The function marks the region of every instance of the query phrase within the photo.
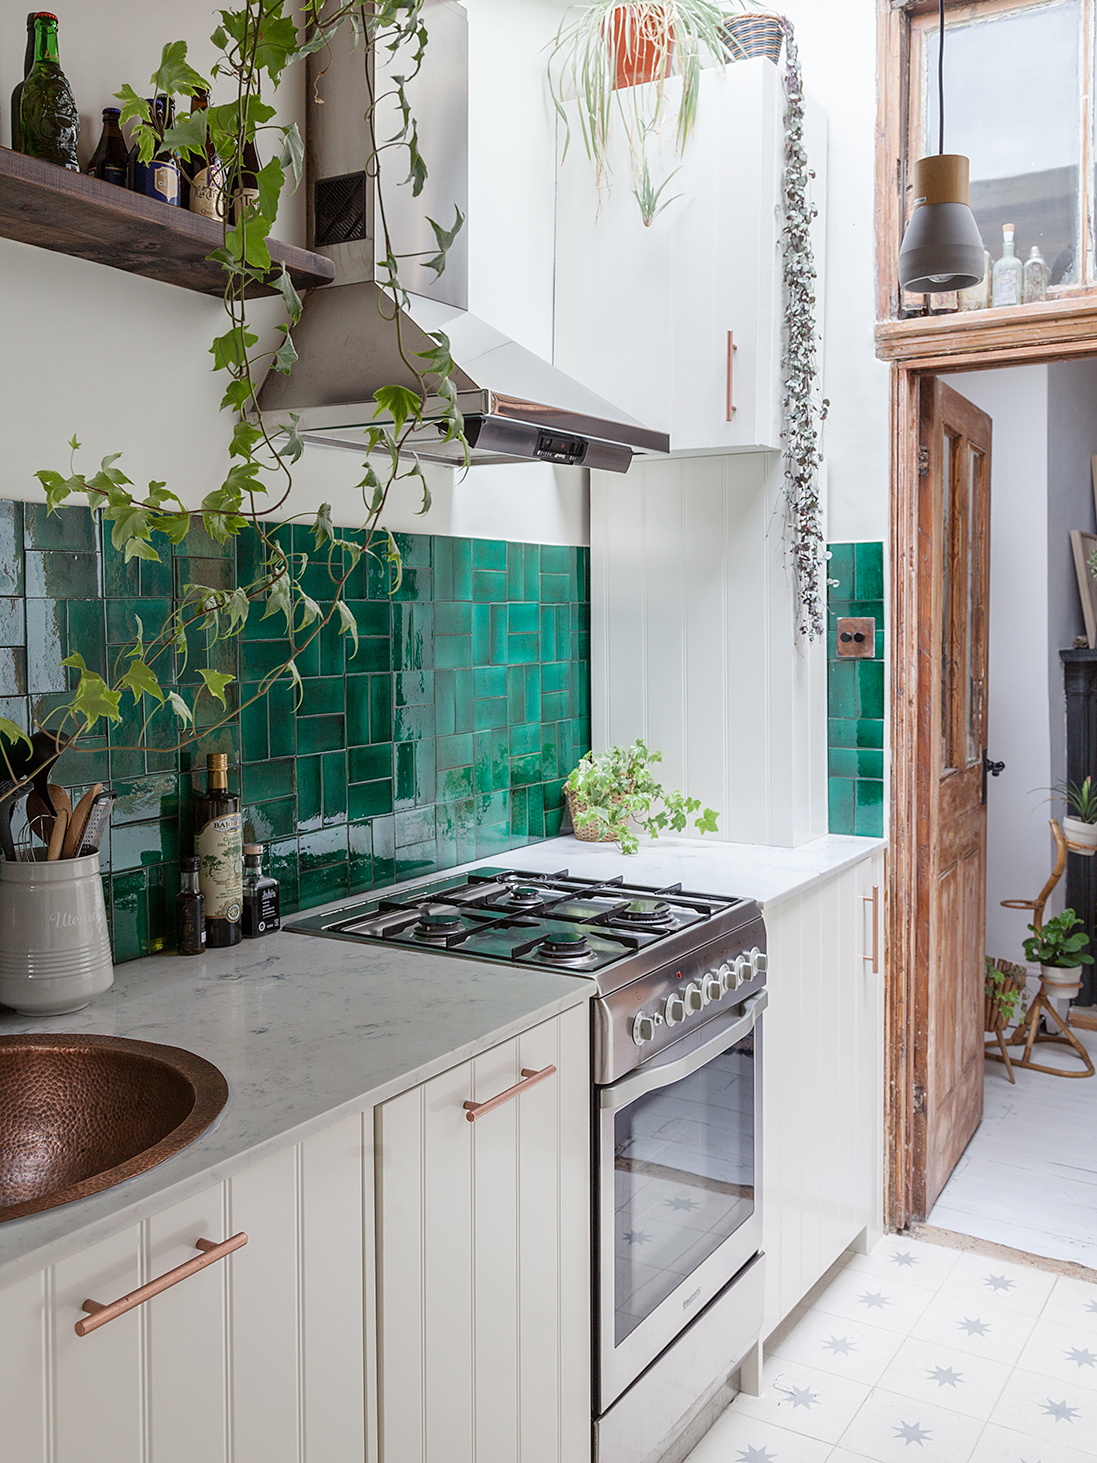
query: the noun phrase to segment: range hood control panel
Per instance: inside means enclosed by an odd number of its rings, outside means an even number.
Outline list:
[[[535,458],[567,465],[581,465],[585,460],[588,444],[586,439],[582,437],[548,432],[541,430],[533,454]]]

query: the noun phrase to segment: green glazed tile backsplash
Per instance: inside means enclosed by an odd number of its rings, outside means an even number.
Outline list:
[[[159,711],[151,724],[153,750],[131,752],[141,722],[130,702],[121,721],[60,758],[53,779],[77,792],[100,780],[120,793],[101,857],[116,961],[172,947],[179,861],[193,846],[192,792],[204,784],[205,753],[214,749],[230,753],[230,785],[243,799],[248,837],[265,843],[286,913],[554,836],[562,823],[564,777],[590,744],[588,549],[398,534],[405,567],[402,588],[390,598],[382,566],[363,559],[348,582],[347,597],[359,625],[359,652],[332,628],[298,658],[305,694],[298,712],[287,686],[251,702],[262,676],[285,659],[285,645],[255,606],[241,638],[208,652],[196,641],[177,683],[193,687],[200,666],[211,665],[238,677],[229,691],[232,719],[179,754],[173,717]],[[197,524],[174,552],[166,540],[155,544],[164,562],[123,561],[87,510],[74,507],[49,516],[43,505],[0,501],[0,712],[24,728],[62,702],[71,684],[60,660],[78,649],[89,667],[105,675],[141,617],[147,637],[156,632],[184,583],[224,588],[254,577],[255,534],[220,547]],[[305,590],[323,604],[327,569],[309,566]],[[295,552],[313,547],[306,529],[280,530]]]
[[[830,544],[829,577],[834,582],[828,590],[828,782],[829,830],[833,833],[882,836],[884,796],[884,719],[885,693],[883,570],[883,544],[879,542]],[[838,660],[836,654],[836,619],[849,616],[876,618],[875,660]]]

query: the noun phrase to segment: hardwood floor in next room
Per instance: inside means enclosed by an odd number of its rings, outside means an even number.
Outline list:
[[[1015,1070],[1016,1084],[1010,1085],[1002,1063],[986,1062],[983,1120],[928,1217],[928,1224],[1053,1259],[1077,1262],[1097,1270],[1097,1078],[1065,1079],[1038,1072]],[[1043,1044],[1039,1059],[1049,1065],[1068,1065],[1065,1049]],[[1093,1057],[1097,1058],[1097,1031],[1075,1032]]]

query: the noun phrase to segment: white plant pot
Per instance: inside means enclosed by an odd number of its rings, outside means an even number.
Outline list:
[[[1076,818],[1067,816],[1061,821],[1064,834],[1073,851],[1091,858],[1097,851],[1097,823],[1088,823]]]
[[[1079,993],[1081,986],[1080,976],[1082,967],[1057,967],[1041,965],[1041,975],[1048,988],[1049,994],[1059,997],[1071,997]]]

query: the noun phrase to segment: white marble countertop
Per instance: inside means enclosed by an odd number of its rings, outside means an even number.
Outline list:
[[[374,1105],[590,997],[594,986],[583,979],[436,956],[283,933],[199,957],[155,956],[116,967],[114,988],[81,1012],[54,1018],[23,1018],[0,1007],[0,1034],[45,1031],[112,1034],[180,1046],[211,1060],[229,1079],[231,1099],[218,1123],[181,1153],[136,1178],[84,1200],[0,1225],[0,1288],[215,1183],[271,1152],[307,1137],[349,1113]],[[477,864],[552,872],[566,867],[578,877],[615,877],[658,887],[677,882],[696,892],[753,897],[766,909],[838,873],[884,845],[885,840],[829,835],[794,849],[669,838],[642,842],[638,856],[624,856],[615,844],[591,844],[566,836],[482,860]]]
[[[45,1031],[112,1034],[183,1047],[212,1061],[230,1082],[230,1101],[219,1121],[182,1152],[145,1173],[89,1198],[0,1224],[0,1288],[86,1247],[227,1177],[279,1148],[302,1140],[348,1114],[374,1105],[589,998],[592,983],[549,972],[525,971],[420,952],[409,953],[283,932],[199,957],[155,956],[116,966],[114,987],[81,1012],[52,1018],[24,1017],[0,1008],[0,1035]]]

